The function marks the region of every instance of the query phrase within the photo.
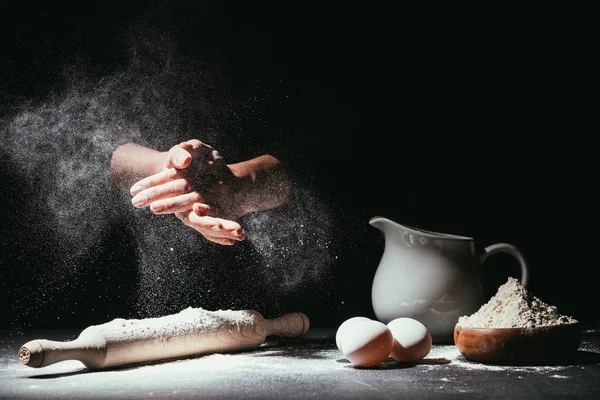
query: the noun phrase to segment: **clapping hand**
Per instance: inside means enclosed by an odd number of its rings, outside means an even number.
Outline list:
[[[244,240],[245,234],[242,227],[234,220],[239,217],[235,201],[236,178],[215,149],[211,146],[196,139],[193,139],[172,147],[166,154],[161,171],[138,181],[131,186],[132,204],[138,208],[149,207],[154,214],[173,214],[185,224],[202,234],[207,240],[224,245],[232,245],[237,241]]]

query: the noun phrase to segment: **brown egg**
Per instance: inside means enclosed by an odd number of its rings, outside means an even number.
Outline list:
[[[411,318],[396,318],[388,323],[387,326],[390,330],[393,336],[393,347],[390,356],[398,361],[405,362],[414,362],[423,359],[430,351],[432,347],[432,338],[427,328],[420,322]]]
[[[340,346],[343,354],[349,361],[358,366],[369,367],[379,364],[389,356],[394,344],[394,339],[392,333],[388,327],[381,322],[373,320],[366,321],[362,320],[354,323],[351,330],[346,331],[344,335],[340,337]]]
[[[372,320],[366,317],[359,316],[353,317],[348,319],[341,324],[338,329],[336,333],[336,344],[339,350],[343,352],[341,346],[342,338],[343,338],[349,335],[352,335],[355,330],[361,328],[355,328],[356,326],[360,326],[361,323],[372,321]]]

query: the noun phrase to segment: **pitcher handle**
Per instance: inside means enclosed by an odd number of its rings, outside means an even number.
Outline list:
[[[520,281],[522,286],[526,287],[528,283],[528,273],[529,271],[528,266],[520,250],[516,246],[506,243],[497,243],[486,247],[483,251],[483,253],[480,257],[480,263],[481,265],[491,256],[498,253],[506,253],[516,258],[520,266],[521,270],[521,277]]]

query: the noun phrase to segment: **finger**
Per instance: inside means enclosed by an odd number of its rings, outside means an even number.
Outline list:
[[[218,162],[223,160],[223,158],[219,153],[217,150],[212,150],[212,155],[215,161]]]
[[[191,146],[192,149],[207,148],[211,150],[212,150],[212,146],[197,139],[192,139],[182,143],[181,145],[185,147],[186,146]]]
[[[217,238],[226,238],[240,241],[245,239],[245,234],[241,226],[236,222],[208,216],[199,216],[193,212],[188,215],[189,221],[189,226],[190,226],[197,230],[205,236],[209,236]]]
[[[150,210],[155,214],[167,214],[188,211],[193,207],[195,203],[198,204],[204,200],[198,192],[193,192],[154,201],[150,205]]]
[[[215,218],[208,216],[200,216],[193,212],[190,212],[187,216],[191,227],[192,225],[195,229],[199,231],[208,233],[213,232],[214,237],[215,233],[224,229],[220,222]]]
[[[180,177],[178,170],[174,168],[170,168],[156,174],[149,176],[133,184],[130,190],[130,194],[134,196],[146,189],[166,183]]]
[[[218,218],[214,218],[218,221],[219,221],[224,230],[226,231],[238,240],[242,240],[245,236],[244,230],[243,229],[237,222],[225,219]]]
[[[183,222],[187,226],[189,226],[201,233],[206,239],[212,242],[223,245],[233,245],[236,240],[239,241],[246,239],[242,229],[242,235],[232,235],[230,232],[229,235],[234,237],[227,237],[219,236],[224,233],[219,229],[223,228],[222,223],[214,224],[219,219],[207,219],[211,217],[194,217],[195,212],[186,211],[175,213],[175,216]],[[228,221],[226,224],[232,223],[234,225],[240,225],[232,221]],[[190,218],[194,219],[194,222],[190,222]],[[202,222],[195,219],[197,218],[202,219]],[[226,221],[225,219],[220,221]]]
[[[212,208],[207,204],[206,204],[198,202],[193,204],[192,208],[193,212],[197,214],[199,216],[212,216],[213,212]]]
[[[166,183],[143,190],[133,197],[131,201],[133,206],[138,208],[142,208],[150,204],[155,201],[166,198],[181,195],[189,192],[190,188],[187,181],[184,179],[178,179]]]
[[[235,242],[235,240],[231,239],[224,238],[220,238],[208,236],[205,235],[204,237],[208,240],[218,244],[225,245],[233,245]]]
[[[216,231],[222,228],[221,224],[214,218],[209,218],[195,215],[199,218],[194,218],[194,229],[200,231],[207,232]],[[190,210],[185,211],[179,212],[174,213],[176,217],[182,221],[185,225],[191,226],[190,217],[196,213]]]
[[[219,218],[214,219],[219,222],[220,229],[214,229],[209,232],[214,236],[229,238],[235,240],[241,241],[245,239],[245,233],[243,229],[237,222],[223,219]]]
[[[168,168],[175,168],[182,169],[188,167],[192,159],[192,156],[189,151],[185,149],[182,146],[178,145],[173,147],[169,151],[164,165]]]
[[[197,229],[190,223],[189,218],[194,212],[186,211],[184,212],[178,212],[174,215],[183,222],[186,226],[190,226],[201,233],[206,239],[212,242],[223,245],[233,245],[236,240],[243,240],[243,236],[241,239],[234,239],[225,237],[217,236],[213,235],[214,230],[209,230]]]
[[[191,154],[193,159],[205,160],[209,164],[213,164],[213,158],[215,157],[215,153],[220,158],[221,158],[213,147],[196,139],[193,139],[186,142],[181,143],[180,146]]]

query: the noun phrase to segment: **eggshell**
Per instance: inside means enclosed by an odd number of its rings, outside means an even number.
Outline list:
[[[348,319],[341,324],[338,329],[336,333],[336,344],[338,349],[343,352],[342,350],[341,343],[344,341],[343,338],[349,335],[352,335],[358,325],[362,323],[373,321],[370,319],[362,316],[358,316],[354,317]]]
[[[349,361],[356,365],[364,367],[370,367],[379,364],[389,356],[394,344],[394,339],[391,330],[382,322],[372,320],[366,321],[358,322],[356,327],[359,328],[352,331],[351,334],[347,334],[342,337],[340,342],[343,354]]]
[[[405,362],[414,362],[423,359],[430,351],[432,347],[432,338],[430,333],[424,324],[412,318],[396,318],[388,323],[387,326],[390,330],[393,336],[393,347],[390,356],[398,361]]]

